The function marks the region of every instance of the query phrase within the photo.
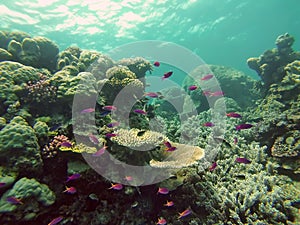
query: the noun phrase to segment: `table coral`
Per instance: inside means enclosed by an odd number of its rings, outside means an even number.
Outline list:
[[[35,132],[31,126],[20,116],[15,116],[0,132],[0,151],[1,159],[7,167],[20,172],[25,173],[30,172],[35,173],[42,172],[38,170],[42,167],[42,162],[38,144]]]

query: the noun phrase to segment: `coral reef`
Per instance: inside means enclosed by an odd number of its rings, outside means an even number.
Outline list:
[[[0,212],[7,217],[3,221],[9,222],[9,220],[14,221],[27,221],[34,220],[38,215],[42,208],[52,205],[55,201],[55,194],[49,189],[47,185],[41,183],[34,179],[30,179],[23,177],[14,184],[14,186],[3,194],[0,200]],[[14,197],[21,200],[22,204],[13,204],[5,200],[9,197]]]
[[[32,175],[41,172],[41,168],[43,164],[41,157],[37,140],[35,132],[31,126],[20,116],[16,116],[7,124],[6,124],[4,128],[0,130],[0,154],[1,160],[6,167],[23,174],[27,174],[28,173]]]
[[[277,38],[275,43],[277,47],[273,49],[265,51],[262,55],[257,58],[250,58],[247,60],[248,66],[252,69],[256,71],[261,78],[264,84],[267,89],[271,84],[276,84],[280,83],[285,75],[284,67],[289,63],[300,59],[300,52],[296,52],[291,48],[294,42],[294,38],[290,35],[286,33],[286,34],[281,35]]]
[[[30,37],[29,35],[22,32],[1,32],[1,53],[0,61],[9,60],[16,61],[28,66],[33,66],[37,68],[46,68],[50,70],[54,70],[56,65],[57,57],[59,50],[58,46],[50,40],[44,37]],[[9,59],[6,58],[9,57]]]

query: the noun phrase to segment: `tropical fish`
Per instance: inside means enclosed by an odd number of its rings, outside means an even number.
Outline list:
[[[204,96],[210,96],[212,92],[208,90],[204,91],[203,92]]]
[[[188,89],[191,91],[196,90],[198,87],[195,85],[191,85],[191,87],[190,85]]]
[[[179,213],[178,219],[180,219],[187,216],[187,215],[191,214],[192,211],[189,209],[184,210],[183,212]]]
[[[238,142],[238,138],[236,137],[234,137],[234,144],[237,144]]]
[[[118,135],[115,133],[108,133],[104,135],[108,138],[115,137]]]
[[[91,134],[89,136],[89,140],[93,143],[97,145],[99,144],[99,140],[98,139],[95,135]]]
[[[75,187],[67,187],[66,185],[66,189],[62,192],[64,193],[73,194],[75,194],[77,191]]]
[[[78,173],[74,173],[76,174],[73,174],[67,178],[66,182],[70,182],[69,181],[78,179],[82,176]]]
[[[93,156],[97,157],[103,155],[104,154],[106,149],[108,148],[106,147],[109,147],[104,145],[103,147],[93,154]]]
[[[248,129],[254,126],[251,124],[241,124],[239,125],[238,125],[235,127],[237,131],[244,129]]]
[[[107,123],[107,127],[112,128],[120,125],[120,122],[112,122],[108,124]]]
[[[47,224],[49,225],[55,225],[62,221],[64,219],[62,218],[64,217],[60,216],[55,218],[49,223]]]
[[[156,224],[159,225],[166,225],[167,223],[167,222],[163,217],[159,217],[161,218],[158,218],[158,220]]]
[[[226,116],[234,118],[241,118],[243,117],[239,114],[234,112],[229,112],[231,113],[227,113]]]
[[[108,189],[121,190],[123,187],[123,185],[119,183],[115,183],[117,184],[112,184],[110,188]]]
[[[159,186],[157,193],[158,195],[158,193],[163,194],[168,194],[169,192],[168,188],[160,187]]]
[[[5,182],[0,182],[0,188],[4,187],[6,184]]]
[[[152,64],[156,67],[159,67],[160,66],[160,62],[156,61]]]
[[[172,147],[166,148],[167,153],[168,152],[171,152],[176,150],[177,148],[174,146],[170,146]]]
[[[209,171],[211,171],[215,170],[217,166],[217,162],[215,162],[209,167]]]
[[[60,146],[70,148],[72,147],[72,143],[71,143],[67,141],[63,142],[60,144]]]
[[[252,162],[249,160],[250,159],[240,157],[238,157],[234,160],[239,163],[248,164]]]
[[[209,122],[207,122],[203,124],[203,126],[210,127],[216,126],[213,124],[215,123]]]
[[[17,198],[13,196],[9,197],[7,197],[6,200],[8,203],[15,205],[19,204],[23,204],[23,203],[20,198]]]
[[[133,179],[133,177],[131,176],[125,176],[124,180],[125,179],[127,181],[132,181]]]
[[[111,111],[104,111],[100,113],[100,117],[103,117],[109,114]]]
[[[168,148],[172,147],[171,143],[169,141],[165,141],[164,144],[164,145]]]
[[[148,92],[143,95],[146,96],[153,98],[158,98],[159,96],[159,94],[155,92]]]
[[[222,91],[214,91],[216,92],[212,92],[211,91],[210,96],[224,96],[224,92]]]
[[[95,112],[95,108],[87,108],[85,109],[84,109],[79,113],[83,114],[88,113]]]
[[[136,109],[132,111],[139,114],[145,115],[148,113],[141,109]]]
[[[162,79],[163,80],[170,77],[173,73],[174,72],[170,71],[165,73],[164,74],[163,76]]]
[[[200,79],[204,81],[211,79],[212,77],[213,79],[213,74],[209,74],[205,75],[205,76]]]
[[[164,206],[169,207],[173,206],[174,204],[174,202],[172,201],[167,201],[164,205]]]
[[[117,110],[117,107],[116,107],[112,105],[106,105],[108,106],[103,106],[102,109],[106,111],[113,111]]]

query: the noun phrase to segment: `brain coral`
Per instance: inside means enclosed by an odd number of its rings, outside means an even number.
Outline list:
[[[22,213],[25,211],[33,211],[34,212],[34,217],[38,215],[35,214],[40,208],[52,205],[55,201],[55,194],[49,189],[47,185],[39,183],[36,179],[30,179],[23,177],[14,184],[13,188],[4,193],[0,201],[0,213],[6,213],[13,212],[14,217],[22,217],[18,220],[26,220],[26,213]],[[17,205],[11,204],[6,201],[6,198],[11,196],[22,199],[22,205]]]
[[[32,172],[39,172],[39,170],[42,166],[42,162],[38,144],[34,129],[20,116],[15,116],[0,132],[0,156],[1,160],[7,167],[17,171],[21,173]]]

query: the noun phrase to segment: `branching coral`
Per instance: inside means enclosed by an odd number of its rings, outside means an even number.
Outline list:
[[[51,158],[56,156],[62,143],[65,142],[70,142],[68,138],[69,137],[67,137],[63,135],[57,135],[59,136],[55,136],[51,142],[43,147],[42,152],[43,157],[47,158]]]

